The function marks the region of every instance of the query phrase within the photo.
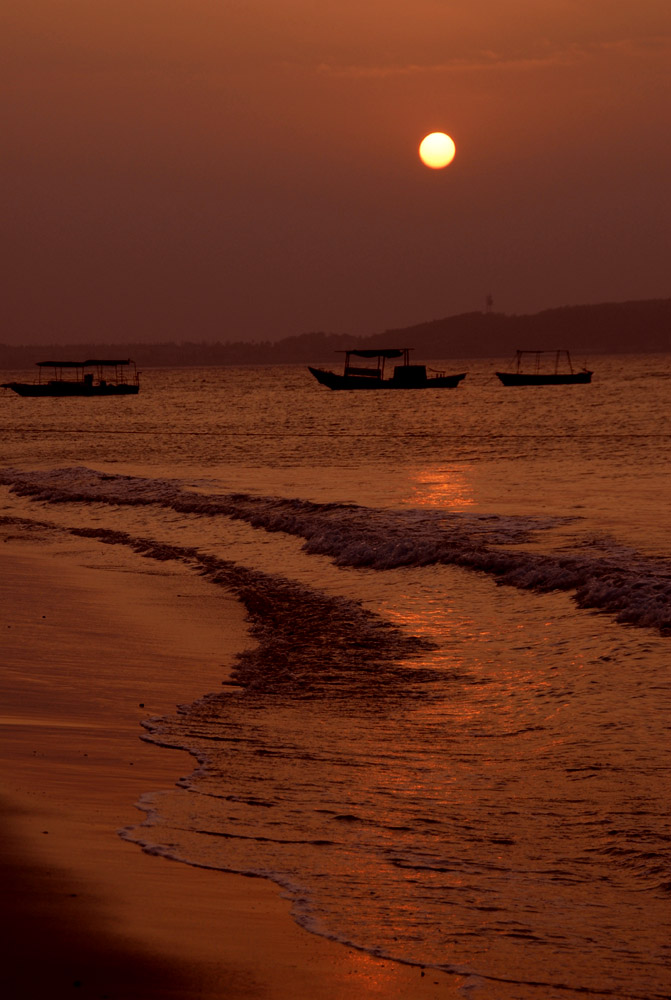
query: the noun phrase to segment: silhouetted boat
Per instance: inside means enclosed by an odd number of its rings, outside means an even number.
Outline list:
[[[3,383],[2,387],[10,389],[22,396],[36,397],[93,396],[108,396],[137,394],[139,390],[139,377],[134,362],[129,359],[121,360],[100,360],[94,359],[81,362],[69,361],[50,361],[38,362],[39,376],[37,381],[24,383],[18,382]],[[43,379],[43,371],[53,369],[51,377]]]
[[[516,372],[495,372],[504,386],[554,385],[571,384],[585,384],[591,382],[593,372],[584,368],[579,371],[574,371],[568,350],[544,351],[536,351],[516,350]],[[554,371],[541,371],[541,364],[543,355],[554,355]],[[523,370],[524,355],[532,355],[535,360],[532,364],[532,370]],[[560,371],[560,366],[563,361],[569,370]]]
[[[443,372],[428,373],[425,365],[410,364],[409,355],[411,348],[398,348],[396,349],[378,349],[350,350],[337,353],[345,353],[345,364],[343,374],[338,374],[324,369],[309,367],[309,370],[319,383],[335,390],[393,390],[439,388],[454,388],[466,377],[466,373],[447,375]],[[402,358],[401,363],[394,366],[393,374],[388,379],[384,377],[385,360]],[[352,357],[371,360],[373,364],[366,366],[355,366],[350,363]]]

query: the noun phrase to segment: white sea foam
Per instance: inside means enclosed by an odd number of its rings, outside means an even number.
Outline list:
[[[499,582],[525,591],[571,591],[579,607],[611,613],[618,622],[671,632],[671,561],[643,555],[604,539],[577,542],[574,548],[547,553],[521,548],[537,539],[543,532],[576,519],[446,513],[433,510],[384,510],[339,503],[321,504],[297,498],[262,497],[236,493],[220,494],[193,493],[174,480],[104,474],[82,467],[46,471],[3,470],[0,479],[17,493],[49,503],[95,503],[138,506],[157,505],[183,514],[217,516],[247,521],[253,527],[270,532],[281,532],[302,538],[305,552],[330,557],[336,565],[384,570],[405,566],[454,565],[491,575]]]

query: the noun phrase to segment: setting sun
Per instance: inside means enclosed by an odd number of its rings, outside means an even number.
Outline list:
[[[433,169],[441,169],[451,163],[454,158],[456,151],[455,143],[450,136],[442,132],[434,132],[425,136],[419,147],[419,156],[425,165]]]

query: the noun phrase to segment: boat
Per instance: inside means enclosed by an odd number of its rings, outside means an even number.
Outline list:
[[[410,364],[410,348],[389,348],[385,349],[352,349],[340,352],[345,354],[345,362],[343,374],[308,366],[310,372],[320,384],[334,390],[396,390],[442,388],[454,388],[466,377],[466,373],[447,375],[443,372],[429,369],[424,365]],[[391,377],[385,378],[385,361],[401,359],[400,363],[395,365]],[[368,360],[370,364],[361,366],[351,363],[352,358]]]
[[[512,372],[496,372],[497,377],[506,386],[553,385],[578,384],[585,384],[591,382],[593,372],[584,368],[578,371],[574,371],[568,350],[541,351],[516,350],[516,370]],[[545,355],[554,355],[554,370],[541,370],[542,363]],[[525,357],[531,355],[534,359],[529,367],[525,367]],[[562,371],[562,362],[565,367]]]
[[[118,360],[109,360],[92,359],[84,361],[48,361],[36,362],[40,373],[36,382],[10,382],[2,384],[2,388],[6,388],[26,397],[104,396],[133,395],[139,393],[139,376],[134,362],[130,359]]]

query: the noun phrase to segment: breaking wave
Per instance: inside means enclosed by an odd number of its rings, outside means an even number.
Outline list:
[[[0,470],[0,481],[17,494],[47,503],[96,503],[137,506],[158,506],[189,515],[219,516],[244,521],[267,532],[282,532],[302,539],[305,553],[327,556],[338,566],[384,570],[406,566],[453,565],[492,576],[500,584],[537,592],[569,591],[579,607],[612,614],[618,623],[652,628],[671,635],[671,562],[667,558],[647,556],[602,537],[576,538],[572,547],[543,552],[520,548],[536,542],[542,532],[577,519],[568,518],[480,515],[409,509],[373,509],[355,504],[319,503],[297,498],[266,497],[240,493],[208,493],[185,488],[180,481],[101,473],[81,466],[56,470],[28,472],[14,469]]]

